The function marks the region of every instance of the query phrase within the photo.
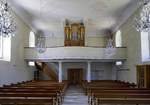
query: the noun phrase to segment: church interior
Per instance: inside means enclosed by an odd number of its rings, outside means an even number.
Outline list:
[[[150,105],[150,24],[150,0],[0,0],[0,105]]]

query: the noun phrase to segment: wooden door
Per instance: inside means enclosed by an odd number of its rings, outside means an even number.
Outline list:
[[[83,70],[81,69],[68,69],[68,79],[70,84],[75,85],[80,84],[83,79]]]

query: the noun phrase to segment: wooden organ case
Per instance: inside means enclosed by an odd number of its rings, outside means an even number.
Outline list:
[[[65,39],[65,43],[64,41],[65,46],[84,46],[85,36],[85,28],[83,23],[75,23],[71,24],[67,23],[64,29]]]

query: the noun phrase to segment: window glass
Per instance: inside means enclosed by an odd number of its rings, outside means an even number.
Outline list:
[[[3,40],[1,35],[0,37],[0,58],[2,58],[3,52]]]
[[[142,61],[150,61],[150,42],[149,33],[147,32],[141,32],[141,51]]]
[[[122,42],[121,31],[119,29],[116,33],[115,39],[115,43],[116,47],[122,47]]]
[[[31,31],[29,37],[29,47],[35,47],[35,36],[34,32]]]
[[[10,61],[11,57],[11,37],[4,37],[0,36],[0,60],[9,61]]]
[[[4,38],[3,36],[3,60],[8,61],[12,60],[11,59],[11,37],[8,37]]]
[[[27,63],[29,64],[27,65],[31,66],[35,66],[35,63],[31,61]]]
[[[118,61],[117,60],[116,65],[120,66],[118,65],[122,65],[122,61]]]

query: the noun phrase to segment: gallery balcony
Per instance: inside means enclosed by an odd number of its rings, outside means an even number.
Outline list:
[[[119,60],[125,60],[127,59],[126,48],[127,47],[114,48],[113,50],[109,51],[109,50],[105,48],[95,47],[56,47],[46,48],[46,51],[43,53],[39,53],[36,49],[36,48],[25,47],[25,54],[24,59],[27,60],[43,60],[47,61],[64,60],[101,60],[105,61],[109,60],[110,62],[110,60],[114,61]]]

